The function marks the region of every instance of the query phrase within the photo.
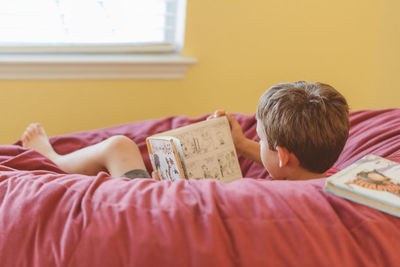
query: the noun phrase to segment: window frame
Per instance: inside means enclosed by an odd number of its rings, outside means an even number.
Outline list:
[[[0,46],[0,80],[39,80],[80,79],[183,79],[189,66],[196,63],[197,59],[190,57],[183,57],[181,53],[183,46],[185,24],[186,4],[186,0],[179,0],[179,5],[177,18],[180,22],[175,31],[175,44],[147,45],[135,45],[131,46],[119,45],[103,46],[105,45],[77,46],[42,46],[20,47],[10,47]]]
[[[70,54],[66,55],[54,54],[18,54],[14,55],[0,55],[0,80],[68,80],[91,79],[183,79],[189,67],[198,61],[194,58],[171,54],[165,55],[148,55],[106,54]]]

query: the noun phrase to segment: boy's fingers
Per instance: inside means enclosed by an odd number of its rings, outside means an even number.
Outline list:
[[[152,174],[153,179],[158,180],[156,181],[160,181],[160,179],[161,181],[160,176],[158,171],[153,171]]]
[[[214,119],[212,118],[217,118],[225,115],[227,113],[223,110],[216,110],[215,112],[208,117],[207,116],[207,120]]]
[[[215,117],[220,117],[225,115],[227,113],[223,110],[218,110],[214,112]]]
[[[231,126],[239,124],[239,123],[236,119],[232,114],[227,112],[226,114],[225,114],[228,119],[228,120],[231,125]]]

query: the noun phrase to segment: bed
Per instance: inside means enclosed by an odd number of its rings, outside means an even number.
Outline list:
[[[173,266],[397,266],[400,261],[400,218],[379,211],[338,197],[324,191],[323,186],[326,178],[306,181],[279,181],[268,179],[268,175],[262,166],[241,157],[239,159],[244,179],[225,184],[210,179],[200,180],[162,181],[158,182],[151,179],[134,179],[114,178],[103,172],[95,176],[89,176],[66,173],[36,151],[22,148],[19,141],[12,145],[0,146],[0,266]],[[350,136],[343,152],[330,172],[342,169],[367,154],[371,153],[400,162],[400,109],[355,110],[350,114],[351,125]],[[196,118],[178,116],[130,123],[107,128],[52,137],[51,141],[56,151],[62,154],[96,143],[116,134],[123,134],[134,140],[139,146],[149,172],[151,168],[145,145],[145,138],[152,134],[205,119],[206,115]],[[254,115],[235,114],[248,138],[256,139],[256,123]]]

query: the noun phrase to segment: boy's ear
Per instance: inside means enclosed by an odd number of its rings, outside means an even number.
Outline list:
[[[279,167],[281,168],[287,165],[287,164],[289,160],[290,153],[285,147],[277,146],[276,147],[278,153],[279,161]]]

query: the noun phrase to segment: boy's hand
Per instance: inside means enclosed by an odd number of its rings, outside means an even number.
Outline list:
[[[215,112],[208,117],[207,116],[207,120],[209,120],[215,118],[221,117],[226,115],[227,112],[223,110],[216,110]]]
[[[223,110],[216,110],[213,114],[208,117],[207,120],[220,117],[222,116],[226,116],[230,124],[232,137],[233,139],[234,144],[239,153],[240,153],[242,149],[242,144],[248,139],[244,136],[243,131],[239,123],[234,116],[230,113]]]

